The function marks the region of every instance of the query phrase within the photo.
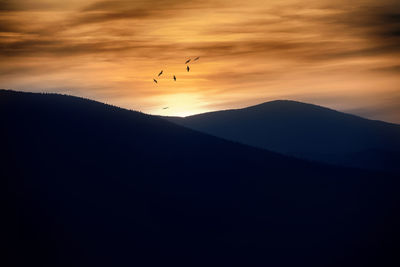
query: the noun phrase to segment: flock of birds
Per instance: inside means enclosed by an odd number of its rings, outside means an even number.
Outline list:
[[[187,59],[185,63],[187,72],[191,71],[190,70],[190,68],[188,64],[191,62],[191,59]],[[159,77],[163,74],[163,70],[161,70],[157,76],[158,77]],[[199,60],[200,57],[195,57],[197,58],[194,58],[192,62]],[[158,84],[158,80],[154,78],[153,79],[154,83]],[[175,75],[173,75],[173,80],[176,82],[177,79]],[[170,107],[164,107],[163,110],[165,110],[169,108]]]
[[[185,63],[187,72],[191,71],[190,70],[190,68],[188,64],[191,62],[191,59],[187,59]],[[161,70],[158,75],[157,77],[159,77],[163,74],[163,70]],[[193,59],[193,62],[199,60],[200,57],[196,57],[197,58]],[[153,79],[154,83],[158,83],[158,80],[154,78]],[[173,80],[176,81],[177,79],[175,75],[173,75]]]

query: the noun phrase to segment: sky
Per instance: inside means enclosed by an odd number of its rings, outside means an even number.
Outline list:
[[[80,96],[131,109],[153,114],[185,116],[215,110],[239,108],[277,99],[290,99],[324,106],[372,119],[400,123],[400,1],[396,0],[263,0],[187,0],[183,1],[173,0],[0,0],[0,88],[38,92],[51,92]],[[186,71],[185,60],[200,57],[198,61],[189,64],[191,71]],[[156,76],[161,70],[165,71],[160,78]],[[178,78],[175,83],[172,78],[174,74]],[[159,79],[157,84],[153,83],[153,78]]]

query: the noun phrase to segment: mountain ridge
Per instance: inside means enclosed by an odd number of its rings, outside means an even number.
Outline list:
[[[185,117],[166,117],[169,121],[222,138],[296,157],[310,160],[353,167],[377,169],[381,170],[400,171],[395,161],[400,158],[400,125],[375,120],[371,120],[315,105],[289,100],[277,100],[241,109],[218,111]],[[394,156],[393,163],[387,163],[378,159],[388,158],[389,154]],[[374,150],[378,152],[375,156],[369,153]],[[358,156],[354,161],[350,158]],[[363,152],[370,155],[363,156]],[[373,160],[374,156],[377,160]]]
[[[200,116],[208,114],[213,114],[223,112],[247,110],[264,108],[270,105],[280,104],[294,104],[300,107],[304,107],[313,108],[317,110],[327,110],[349,116],[357,118],[374,122],[380,122],[386,124],[394,125],[395,126],[400,127],[400,124],[386,121],[378,119],[374,119],[366,118],[362,116],[347,112],[338,110],[317,104],[304,102],[295,100],[287,99],[277,99],[275,100],[268,101],[253,105],[243,107],[239,108],[232,108],[226,109],[216,110],[194,114],[186,116],[164,116],[160,115],[160,117],[181,119],[192,117]]]

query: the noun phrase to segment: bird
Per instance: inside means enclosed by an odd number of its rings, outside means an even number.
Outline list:
[[[193,60],[196,61],[201,57],[197,57]]]
[[[162,69],[158,75],[158,77],[162,75],[163,74],[163,70]]]
[[[156,83],[158,83],[156,79],[154,79],[152,80]]]
[[[188,59],[185,63],[186,64],[188,64],[191,60],[192,59]]]
[[[176,80],[176,76],[174,74],[173,78],[175,82]]]
[[[169,108],[170,107],[165,107],[163,108],[164,110]]]
[[[189,72],[190,68],[191,67],[187,66],[187,72]]]

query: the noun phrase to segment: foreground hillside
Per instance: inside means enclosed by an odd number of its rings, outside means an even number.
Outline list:
[[[398,225],[399,185],[397,177],[350,169],[332,167],[293,159],[270,152],[226,141],[190,130],[158,118],[70,96],[32,94],[2,90],[0,94],[1,137],[3,141],[0,174],[6,181],[6,244],[9,266],[253,266],[396,266],[397,246],[399,239]]]
[[[318,106],[292,101],[274,101],[242,109],[212,112],[181,118],[172,116],[167,119],[181,125],[223,138],[301,158],[341,165],[388,171],[400,172],[400,125],[365,119]]]

